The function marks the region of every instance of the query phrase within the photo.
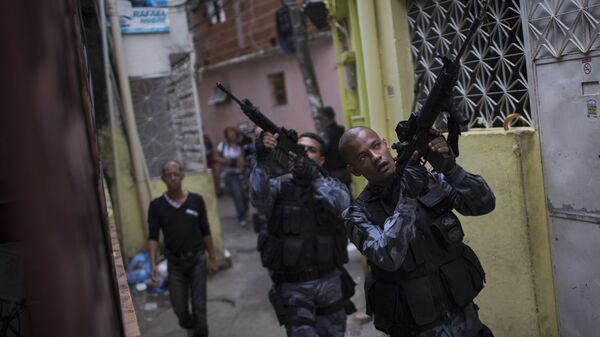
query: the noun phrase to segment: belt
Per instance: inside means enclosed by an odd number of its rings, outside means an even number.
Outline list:
[[[176,258],[185,258],[195,256],[199,251],[200,253],[200,249],[196,249],[198,250],[184,251],[174,252],[170,252],[166,255],[169,255]]]
[[[325,276],[333,272],[333,269],[323,270],[319,270],[312,269],[294,273],[276,272],[271,275],[274,283],[286,283],[305,282],[315,280]]]

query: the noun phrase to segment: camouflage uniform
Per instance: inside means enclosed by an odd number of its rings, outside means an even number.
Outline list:
[[[275,178],[271,178],[267,167],[259,160],[250,175],[250,199],[253,205],[269,219],[267,232],[259,234],[259,248],[263,265],[268,268],[274,284],[269,296],[281,325],[285,325],[288,336],[300,337],[307,336],[344,336],[346,324],[346,314],[343,303],[345,299],[342,293],[343,263],[347,262],[346,246],[347,242],[340,214],[350,203],[350,197],[345,185],[338,181],[320,174],[306,186],[299,187],[300,193],[296,188],[298,181],[289,173]],[[343,248],[344,259],[337,259],[329,263],[327,268],[320,268],[322,259],[328,257],[318,252],[300,250],[293,254],[286,253],[287,238],[319,241],[323,227],[332,232],[338,231],[343,242],[338,240],[335,245],[337,250]],[[327,221],[315,220],[313,215],[328,213],[339,220],[337,224]],[[269,240],[275,237],[280,244],[277,249],[277,253],[268,253],[274,248],[264,248]],[[306,261],[297,265],[285,261],[291,255],[300,255],[299,261]],[[316,233],[296,232],[307,228],[317,228]],[[317,206],[327,208],[327,212],[315,211],[311,208]],[[294,197],[289,196],[297,192],[298,205],[289,206],[294,203]],[[289,213],[290,209],[295,210],[296,206],[303,207],[301,212]],[[312,255],[316,262],[312,263],[307,255]],[[281,204],[286,204],[286,209],[280,212]],[[296,279],[290,282],[290,276]],[[299,246],[306,247],[306,242]]]
[[[459,220],[451,213],[452,208],[464,215],[480,215],[490,212],[495,206],[495,197],[483,178],[457,167],[456,171],[448,177],[436,172],[429,173],[429,184],[416,200],[406,196],[406,184],[394,183],[392,178],[385,187],[368,185],[358,198],[356,203],[345,211],[343,215],[349,238],[367,258],[374,275],[374,284],[384,284],[397,299],[392,299],[391,309],[378,315],[378,309],[386,305],[376,302],[387,300],[380,298],[372,299],[371,308],[375,312],[375,326],[393,336],[446,337],[460,337],[483,336],[489,331],[479,320],[472,300],[483,286],[485,275],[481,266],[473,267],[466,262],[462,265],[464,258],[463,251],[472,252],[462,241],[463,235]],[[453,286],[440,276],[445,266],[460,260],[462,269],[453,275],[465,274],[468,280],[475,275],[481,278],[479,289],[458,289],[468,292],[457,301]],[[455,222],[449,246],[434,242],[445,241],[438,238],[432,238],[443,226],[431,224],[440,218],[445,219],[452,217]],[[421,294],[413,295],[409,289],[421,292],[423,287],[430,287],[423,292],[432,297],[431,304],[423,310]],[[458,251],[457,255],[438,263],[447,251]],[[439,254],[434,259],[420,258],[416,255],[429,256]],[[469,258],[476,261],[472,265],[480,264],[473,252]],[[391,184],[398,184],[399,188],[389,188]],[[370,289],[365,289],[366,295],[371,294]],[[406,300],[412,295],[413,301]]]

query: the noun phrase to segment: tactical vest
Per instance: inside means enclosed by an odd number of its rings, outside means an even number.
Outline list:
[[[258,239],[258,251],[260,252],[262,265],[270,270],[272,278],[276,283],[283,282],[301,282],[316,279],[349,261],[346,248],[347,241],[341,216],[324,201],[316,199],[311,185],[298,184],[289,174],[282,177],[281,189],[269,218],[266,233],[260,233]]]
[[[412,335],[449,321],[466,305],[472,301],[483,287],[486,275],[474,251],[462,242],[464,234],[459,219],[452,213],[449,199],[439,184],[432,183],[418,199],[416,219],[416,236],[410,243],[405,260],[398,270],[391,272],[380,268],[370,262],[372,278],[369,282],[365,281],[368,311],[373,312],[375,326],[379,329],[395,336]],[[371,191],[367,189],[357,199],[366,209],[370,220],[382,228],[386,218],[391,216],[397,199],[390,205],[386,204]]]

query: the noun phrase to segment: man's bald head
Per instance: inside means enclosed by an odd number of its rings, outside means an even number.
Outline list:
[[[180,171],[182,170],[182,166],[177,160],[171,159],[164,162],[161,168],[161,173],[165,174],[164,173],[168,166],[177,166]]]
[[[347,153],[349,152],[348,144],[349,146],[350,142],[357,138],[361,132],[371,132],[376,135],[375,131],[374,131],[368,127],[364,126],[357,126],[351,128],[344,132],[339,141],[338,145],[338,149],[344,160],[348,163],[350,162],[351,153]]]
[[[351,173],[357,176],[364,176],[370,183],[377,184],[383,184],[386,180],[395,170],[395,164],[385,140],[381,139],[375,131],[367,127],[359,126],[347,130],[341,137],[338,145],[340,153],[346,162]]]

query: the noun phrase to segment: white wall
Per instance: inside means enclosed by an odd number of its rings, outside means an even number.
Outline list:
[[[177,7],[173,8],[169,8],[169,17],[170,31],[166,33],[124,34],[123,39],[124,49],[129,77],[138,77],[168,73],[171,69],[169,58],[170,54],[181,52],[189,52],[193,50],[191,36],[188,31],[188,27],[186,15],[183,7]]]

